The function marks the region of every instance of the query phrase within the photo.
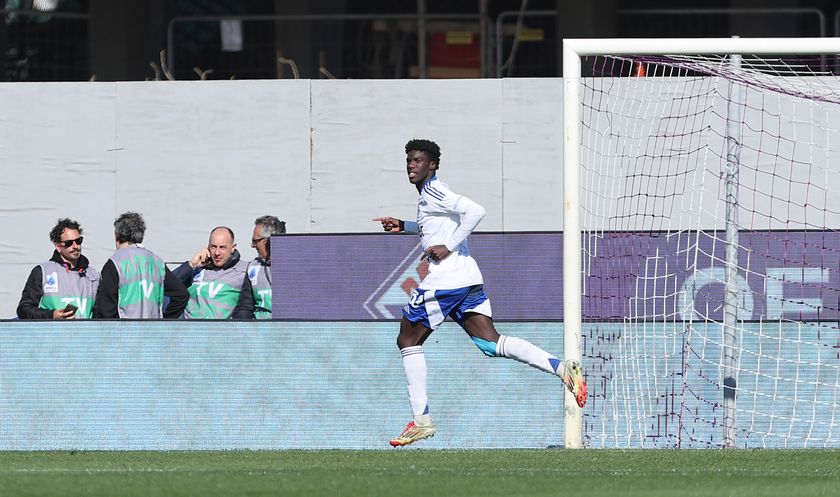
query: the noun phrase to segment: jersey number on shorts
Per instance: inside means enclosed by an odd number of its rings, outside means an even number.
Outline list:
[[[420,293],[416,288],[412,292],[409,302],[409,304],[411,307],[416,309],[422,305],[424,301],[424,294]]]

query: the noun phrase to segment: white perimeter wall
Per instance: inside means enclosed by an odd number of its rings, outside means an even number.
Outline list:
[[[562,79],[487,80],[395,81],[311,80],[0,84],[0,215],[4,236],[0,253],[0,268],[5,276],[0,287],[0,318],[13,318],[20,293],[33,266],[48,259],[54,248],[47,235],[59,217],[69,217],[82,223],[85,237],[84,253],[98,269],[113,252],[113,220],[128,209],[143,213],[147,226],[145,245],[168,261],[186,261],[204,244],[212,227],[225,224],[235,231],[244,259],[255,256],[249,242],[255,217],[266,214],[278,215],[292,233],[373,232],[380,230],[371,218],[383,215],[414,219],[417,194],[404,172],[404,143],[412,138],[430,138],[442,146],[440,177],[455,190],[478,201],[489,212],[478,229],[485,231],[562,230]]]

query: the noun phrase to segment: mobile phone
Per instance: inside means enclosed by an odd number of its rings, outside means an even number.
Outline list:
[[[71,304],[67,304],[67,305],[64,309],[65,311],[68,310],[72,311],[72,314],[75,314],[78,308],[75,305]]]

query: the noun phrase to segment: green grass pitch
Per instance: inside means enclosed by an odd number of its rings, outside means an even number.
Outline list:
[[[385,496],[522,496],[526,495],[565,496],[679,496],[702,495],[725,496],[811,496],[840,494],[840,450],[668,450],[545,449],[541,450],[424,450],[418,447],[372,451],[327,450],[323,451],[117,452],[58,451],[54,452],[0,452],[0,496],[52,495],[119,496],[197,496],[228,495]]]

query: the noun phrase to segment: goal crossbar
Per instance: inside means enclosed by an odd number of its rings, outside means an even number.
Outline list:
[[[575,69],[574,57],[600,55],[680,55],[695,54],[699,55],[720,54],[752,54],[756,55],[840,53],[840,38],[814,38],[685,38],[663,39],[632,38],[618,39],[564,39],[564,78],[579,76],[580,70],[568,73],[567,69]]]

